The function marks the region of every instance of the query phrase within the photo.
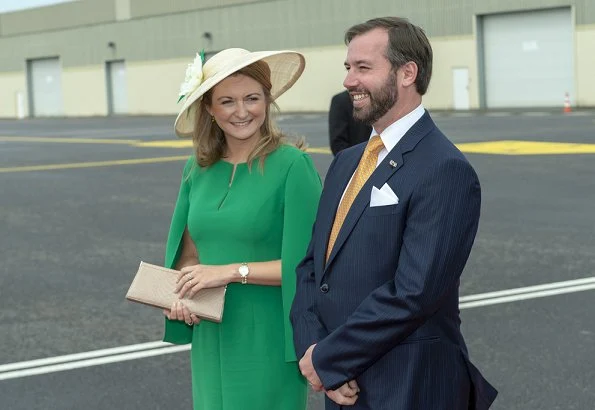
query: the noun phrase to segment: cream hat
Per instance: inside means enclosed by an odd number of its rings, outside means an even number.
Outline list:
[[[192,107],[194,103],[201,99],[205,93],[227,77],[240,69],[260,60],[267,63],[271,71],[271,80],[272,86],[271,93],[273,101],[291,87],[301,75],[305,66],[305,60],[302,54],[290,50],[252,52],[239,48],[230,48],[213,55],[202,67],[198,54],[194,64],[190,65],[186,74],[186,81],[182,86],[183,90],[181,98],[185,98],[183,106],[175,121],[175,131],[178,136],[183,137],[191,136],[195,125],[196,109]],[[197,87],[193,89],[193,84]]]

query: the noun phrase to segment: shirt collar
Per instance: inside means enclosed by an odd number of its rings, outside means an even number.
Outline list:
[[[385,148],[389,152],[393,149],[406,133],[424,114],[425,110],[421,103],[418,107],[386,128],[380,135]],[[373,128],[371,136],[378,134]]]

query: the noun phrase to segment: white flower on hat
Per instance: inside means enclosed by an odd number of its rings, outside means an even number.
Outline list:
[[[193,63],[188,65],[185,75],[185,81],[181,84],[180,89],[178,102],[182,100],[186,96],[190,94],[198,88],[202,82],[204,76],[203,72],[204,52],[197,53]]]

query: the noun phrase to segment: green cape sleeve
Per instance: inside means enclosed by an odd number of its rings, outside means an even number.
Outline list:
[[[284,317],[285,361],[297,361],[293,341],[293,332],[289,317],[296,289],[296,267],[305,255],[311,237],[312,229],[315,219],[321,192],[321,181],[310,155],[304,154],[293,162],[287,176],[284,195],[284,221],[282,245],[282,296]]]
[[[187,222],[189,206],[190,176],[194,163],[195,163],[193,155],[187,162],[184,168],[181,184],[178,197],[172,218],[166,246],[165,263],[165,267],[170,268],[174,267],[179,257],[181,249],[181,241]],[[192,327],[187,325],[181,321],[171,321],[165,317],[165,324],[164,341],[176,344],[186,344],[192,342]]]

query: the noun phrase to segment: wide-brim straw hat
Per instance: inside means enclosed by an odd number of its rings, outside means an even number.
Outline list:
[[[301,75],[305,66],[305,60],[303,55],[297,52],[288,50],[251,52],[240,48],[230,48],[216,54],[206,61],[203,67],[203,76],[201,84],[186,96],[183,106],[175,121],[175,131],[178,136],[183,137],[191,136],[195,126],[196,107],[192,106],[199,101],[206,92],[233,73],[253,63],[261,60],[267,63],[271,71],[271,81],[272,85],[271,92],[272,99],[275,100],[293,85]]]

